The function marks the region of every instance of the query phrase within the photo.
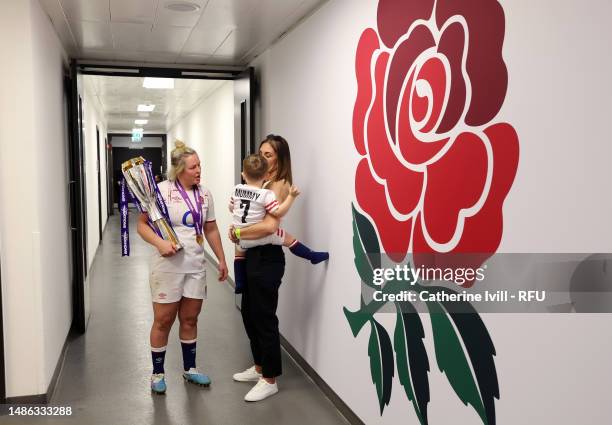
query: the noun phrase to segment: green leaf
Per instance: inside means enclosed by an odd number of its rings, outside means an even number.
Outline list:
[[[428,302],[432,325],[437,363],[441,371],[445,373],[450,384],[461,401],[465,404],[471,404],[485,425],[495,425],[495,414],[493,398],[499,398],[499,392],[496,372],[493,360],[494,348],[487,331],[478,314],[460,313],[451,314],[447,312],[449,306],[444,303]]]
[[[380,267],[380,248],[374,227],[366,217],[358,212],[352,204],[353,224],[353,246],[355,257],[354,261],[358,272],[363,282],[367,285],[373,288],[379,288],[373,282],[373,270]]]
[[[396,326],[394,336],[394,346],[396,354],[397,369],[400,382],[404,388],[407,396],[412,403],[421,425],[427,425],[427,405],[430,400],[428,377],[429,365],[427,354],[423,343],[424,331],[419,315],[410,303],[403,304],[408,311],[403,313],[400,309],[400,305],[396,303],[397,313]]]
[[[390,338],[384,327],[378,323],[375,319],[370,320],[371,326],[371,333],[368,346],[368,354],[370,358],[370,365],[372,380],[375,385],[380,407],[381,417],[385,406],[388,405],[390,400],[392,387],[392,381],[394,374],[393,350]]]

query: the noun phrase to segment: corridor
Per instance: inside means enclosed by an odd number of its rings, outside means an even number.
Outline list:
[[[242,399],[252,384],[233,382],[230,375],[251,365],[250,352],[239,311],[235,306],[233,290],[227,283],[219,284],[213,266],[208,269],[208,299],[205,303],[199,321],[197,362],[199,367],[211,377],[212,385],[208,388],[201,388],[183,382],[181,352],[178,340],[178,322],[174,326],[170,336],[166,358],[166,376],[168,388],[165,396],[151,394],[149,387],[151,364],[148,338],[152,315],[147,277],[150,248],[136,234],[135,212],[130,215],[131,256],[122,258],[120,251],[118,213],[109,219],[91,271],[91,316],[86,334],[75,337],[69,341],[65,360],[50,405],[72,407],[72,417],[27,417],[28,424],[138,424],[171,425],[206,424],[215,425],[264,424],[340,424],[347,423],[333,405],[287,354],[283,351],[283,374],[279,381],[279,393],[264,402],[247,403]],[[2,424],[24,423],[24,417],[0,417]]]

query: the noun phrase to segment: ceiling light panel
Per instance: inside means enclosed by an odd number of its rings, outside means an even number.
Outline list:
[[[149,104],[139,104],[137,108],[137,111],[140,112],[151,112],[155,109],[155,105]]]
[[[169,78],[145,77],[143,83],[143,87],[150,89],[174,89],[174,79]]]

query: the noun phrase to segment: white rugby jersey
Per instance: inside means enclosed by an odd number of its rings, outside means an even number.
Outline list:
[[[244,227],[248,225],[261,222],[264,218],[267,212],[273,212],[280,206],[273,191],[266,189],[258,188],[244,184],[235,185],[235,187],[230,198],[230,208],[233,214],[233,224],[237,227]]]
[[[184,248],[171,257],[162,257],[154,247],[152,256],[152,270],[176,273],[192,273],[199,272],[205,269],[204,246],[197,243],[192,214],[174,183],[167,180],[158,184],[159,190],[166,204],[172,226]],[[215,221],[214,203],[212,195],[208,189],[200,185],[199,190],[202,206],[202,224]],[[195,207],[196,204],[195,193],[190,189],[185,191]]]

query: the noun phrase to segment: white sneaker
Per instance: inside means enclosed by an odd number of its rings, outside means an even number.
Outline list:
[[[242,372],[237,373],[233,375],[233,379],[236,381],[243,382],[254,382],[258,381],[262,377],[261,373],[257,372],[255,366],[251,366],[253,367],[249,368]]]
[[[265,399],[277,393],[278,391],[278,387],[276,383],[272,384],[268,383],[264,378],[260,378],[257,384],[245,395],[244,400],[251,402],[260,401]]]

